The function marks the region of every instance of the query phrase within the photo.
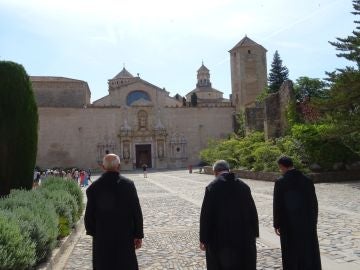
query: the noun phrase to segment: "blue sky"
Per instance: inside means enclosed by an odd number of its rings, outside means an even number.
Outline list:
[[[327,42],[339,37],[345,37],[354,29],[351,0],[245,0],[111,0],[0,0],[0,59],[22,63],[30,75],[61,76],[84,80],[89,83],[93,101],[107,94],[107,80],[113,78],[124,66],[135,76],[138,72],[142,78],[160,87],[165,87],[173,96],[177,93],[184,95],[196,86],[196,70],[200,67],[202,59],[210,70],[213,87],[223,91],[226,98],[231,93],[229,50],[246,34],[267,49],[268,71],[275,50],[278,50],[283,61],[290,71],[290,78],[294,80],[300,76],[324,78],[326,72],[344,66],[348,63],[336,57],[336,50]]]

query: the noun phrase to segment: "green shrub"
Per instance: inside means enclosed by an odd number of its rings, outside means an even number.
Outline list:
[[[293,126],[291,130],[292,137],[301,142],[308,156],[310,164],[315,163],[319,164],[323,169],[327,170],[331,170],[334,164],[340,162],[347,164],[357,160],[359,160],[359,155],[344,144],[339,138],[335,137],[329,137],[328,134],[333,130],[333,126],[330,124],[299,124]]]
[[[0,200],[0,209],[7,209],[11,211],[17,212],[21,212],[20,208],[25,208],[30,210],[34,220],[30,222],[32,223],[36,222],[39,223],[39,232],[38,236],[42,238],[32,240],[38,244],[36,248],[38,257],[36,261],[40,261],[48,256],[53,248],[55,247],[58,234],[58,218],[53,204],[51,201],[47,201],[45,198],[38,190],[34,191],[12,190],[9,196],[5,199]],[[25,222],[26,218],[25,216],[21,219]],[[38,235],[34,233],[32,236],[35,237]]]
[[[26,207],[17,207],[19,208],[12,209],[12,213],[20,220],[19,226],[20,226],[22,232],[28,233],[31,240],[34,243],[36,252],[36,259],[37,263],[43,261],[49,253],[48,241],[48,237],[46,227],[42,222],[42,220],[38,214],[34,214],[33,211]]]
[[[60,220],[66,220],[66,222],[59,222],[59,236],[62,237],[66,236],[66,233],[64,236],[64,231],[70,232],[70,228],[73,226],[77,219],[78,213],[78,208],[75,199],[68,193],[64,190],[58,190],[40,189],[41,192],[47,200],[51,201],[54,205],[57,214]],[[68,228],[64,228],[64,226],[68,226]]]
[[[252,169],[255,161],[254,151],[259,147],[264,144],[264,134],[260,132],[254,132],[241,139],[236,147],[236,149],[235,153],[238,159],[238,163],[236,167],[239,168],[239,167],[248,169]]]
[[[222,159],[227,160],[232,168],[236,168],[243,167],[250,169],[254,160],[252,153],[257,143],[264,142],[264,134],[260,132],[255,132],[250,134],[243,138],[233,137],[227,140],[217,141],[210,141],[208,147],[200,152],[201,159],[211,164],[218,160]]]
[[[36,259],[35,250],[35,245],[30,239],[29,235],[20,229],[19,225],[22,221],[17,219],[15,215],[8,211],[4,210],[0,210],[0,269],[5,270],[15,269],[19,270],[31,268],[35,263]]]
[[[51,177],[42,182],[41,189],[56,190],[63,190],[67,192],[71,195],[72,195],[76,202],[78,209],[77,216],[75,220],[73,221],[75,222],[79,219],[82,214],[84,208],[83,197],[83,193],[81,189],[75,181],[69,180],[64,180],[63,178],[55,177]]]
[[[217,160],[222,159],[227,160],[230,164],[232,168],[238,168],[259,171],[278,171],[276,160],[282,155],[290,156],[294,161],[295,166],[300,169],[304,168],[302,160],[306,157],[301,142],[290,137],[289,136],[271,141],[265,141],[263,132],[254,132],[242,138],[234,137],[227,140],[219,141],[211,141],[208,147],[201,152],[201,158],[209,163],[212,163]]]
[[[20,190],[12,190],[10,194],[5,198],[0,199],[0,269],[30,269],[34,264],[45,260],[57,243],[57,238],[69,235],[72,227],[79,218],[82,212],[83,206],[83,193],[76,183],[72,181],[67,181],[60,178],[54,178],[45,181],[43,186],[39,189],[30,191]],[[19,248],[16,248],[20,241],[24,245]]]
[[[284,136],[286,137],[276,138],[275,143],[282,153],[283,154],[292,158],[294,163],[294,166],[298,169],[306,171],[308,171],[307,167],[306,166],[309,162],[309,157],[305,150],[305,149],[300,141],[289,136]]]
[[[70,233],[71,224],[69,224],[69,220],[66,218],[62,216],[60,216],[59,219],[59,227],[58,225],[59,231],[59,237],[62,238],[68,236]]]
[[[255,161],[253,167],[254,171],[262,171],[273,172],[278,171],[277,160],[281,155],[282,154],[280,150],[276,145],[272,145],[271,143],[267,142],[260,146],[255,149],[254,153]]]

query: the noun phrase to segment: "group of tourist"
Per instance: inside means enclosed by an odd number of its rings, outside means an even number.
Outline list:
[[[259,237],[259,221],[256,207],[249,186],[235,176],[226,161],[220,160],[213,165],[215,179],[206,188],[200,216],[200,249],[206,252],[207,270],[256,270],[257,258],[256,238]],[[115,269],[138,270],[138,265],[135,250],[141,248],[144,235],[143,230],[143,217],[136,189],[134,183],[120,174],[120,158],[114,154],[107,154],[103,160],[103,168],[106,172],[85,191],[88,199],[85,214],[85,226],[87,234],[93,237],[93,268],[98,270],[107,269]],[[274,224],[275,233],[280,236],[283,265],[283,270],[321,270],[321,264],[317,232],[318,205],[313,181],[294,168],[292,160],[288,157],[283,157],[278,160],[279,168],[283,176],[276,181],[274,189]]]
[[[67,170],[59,169],[47,169],[43,171],[36,169],[34,170],[33,187],[35,188],[42,184],[40,183],[46,179],[46,178],[51,177],[59,177],[64,179],[65,180],[71,180],[76,181],[79,185],[81,187],[87,187],[91,181],[91,171],[90,169],[86,170],[82,170],[75,168]]]

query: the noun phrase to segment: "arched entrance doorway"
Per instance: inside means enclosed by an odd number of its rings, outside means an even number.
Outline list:
[[[151,144],[138,144],[140,145],[135,145],[136,163],[136,168],[142,168],[142,167],[145,163],[150,169],[152,166],[152,157],[151,152],[152,154]]]

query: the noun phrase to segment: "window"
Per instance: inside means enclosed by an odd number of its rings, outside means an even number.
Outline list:
[[[251,54],[251,50],[248,50],[248,54]]]
[[[149,101],[151,101],[150,96],[146,92],[138,90],[137,90],[128,94],[126,102],[127,105],[129,106],[136,101],[142,99]]]

